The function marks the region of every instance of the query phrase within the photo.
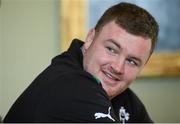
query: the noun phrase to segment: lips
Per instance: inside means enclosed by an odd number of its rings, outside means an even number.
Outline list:
[[[117,80],[117,78],[113,77],[111,74],[107,73],[105,73],[106,76],[113,80]]]
[[[114,74],[103,71],[104,75],[108,78],[114,81],[119,81],[120,80],[119,77],[118,77],[115,75]]]

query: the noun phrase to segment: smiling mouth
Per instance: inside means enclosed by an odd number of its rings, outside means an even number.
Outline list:
[[[112,80],[117,81],[121,80],[118,78],[118,77],[106,72],[103,72],[106,76]]]

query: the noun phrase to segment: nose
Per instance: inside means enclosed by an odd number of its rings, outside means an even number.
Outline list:
[[[125,61],[123,60],[118,60],[120,59],[116,60],[111,64],[112,71],[115,73],[119,74],[123,74],[124,73],[125,65]]]

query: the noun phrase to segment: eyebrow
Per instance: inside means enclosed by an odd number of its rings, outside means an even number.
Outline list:
[[[111,42],[120,49],[121,49],[121,45],[117,43],[117,41],[113,39],[109,39],[106,41]]]

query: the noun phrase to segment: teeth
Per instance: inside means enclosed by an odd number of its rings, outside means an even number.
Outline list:
[[[111,74],[106,73],[106,74],[109,78],[113,79],[115,78],[110,75]]]

